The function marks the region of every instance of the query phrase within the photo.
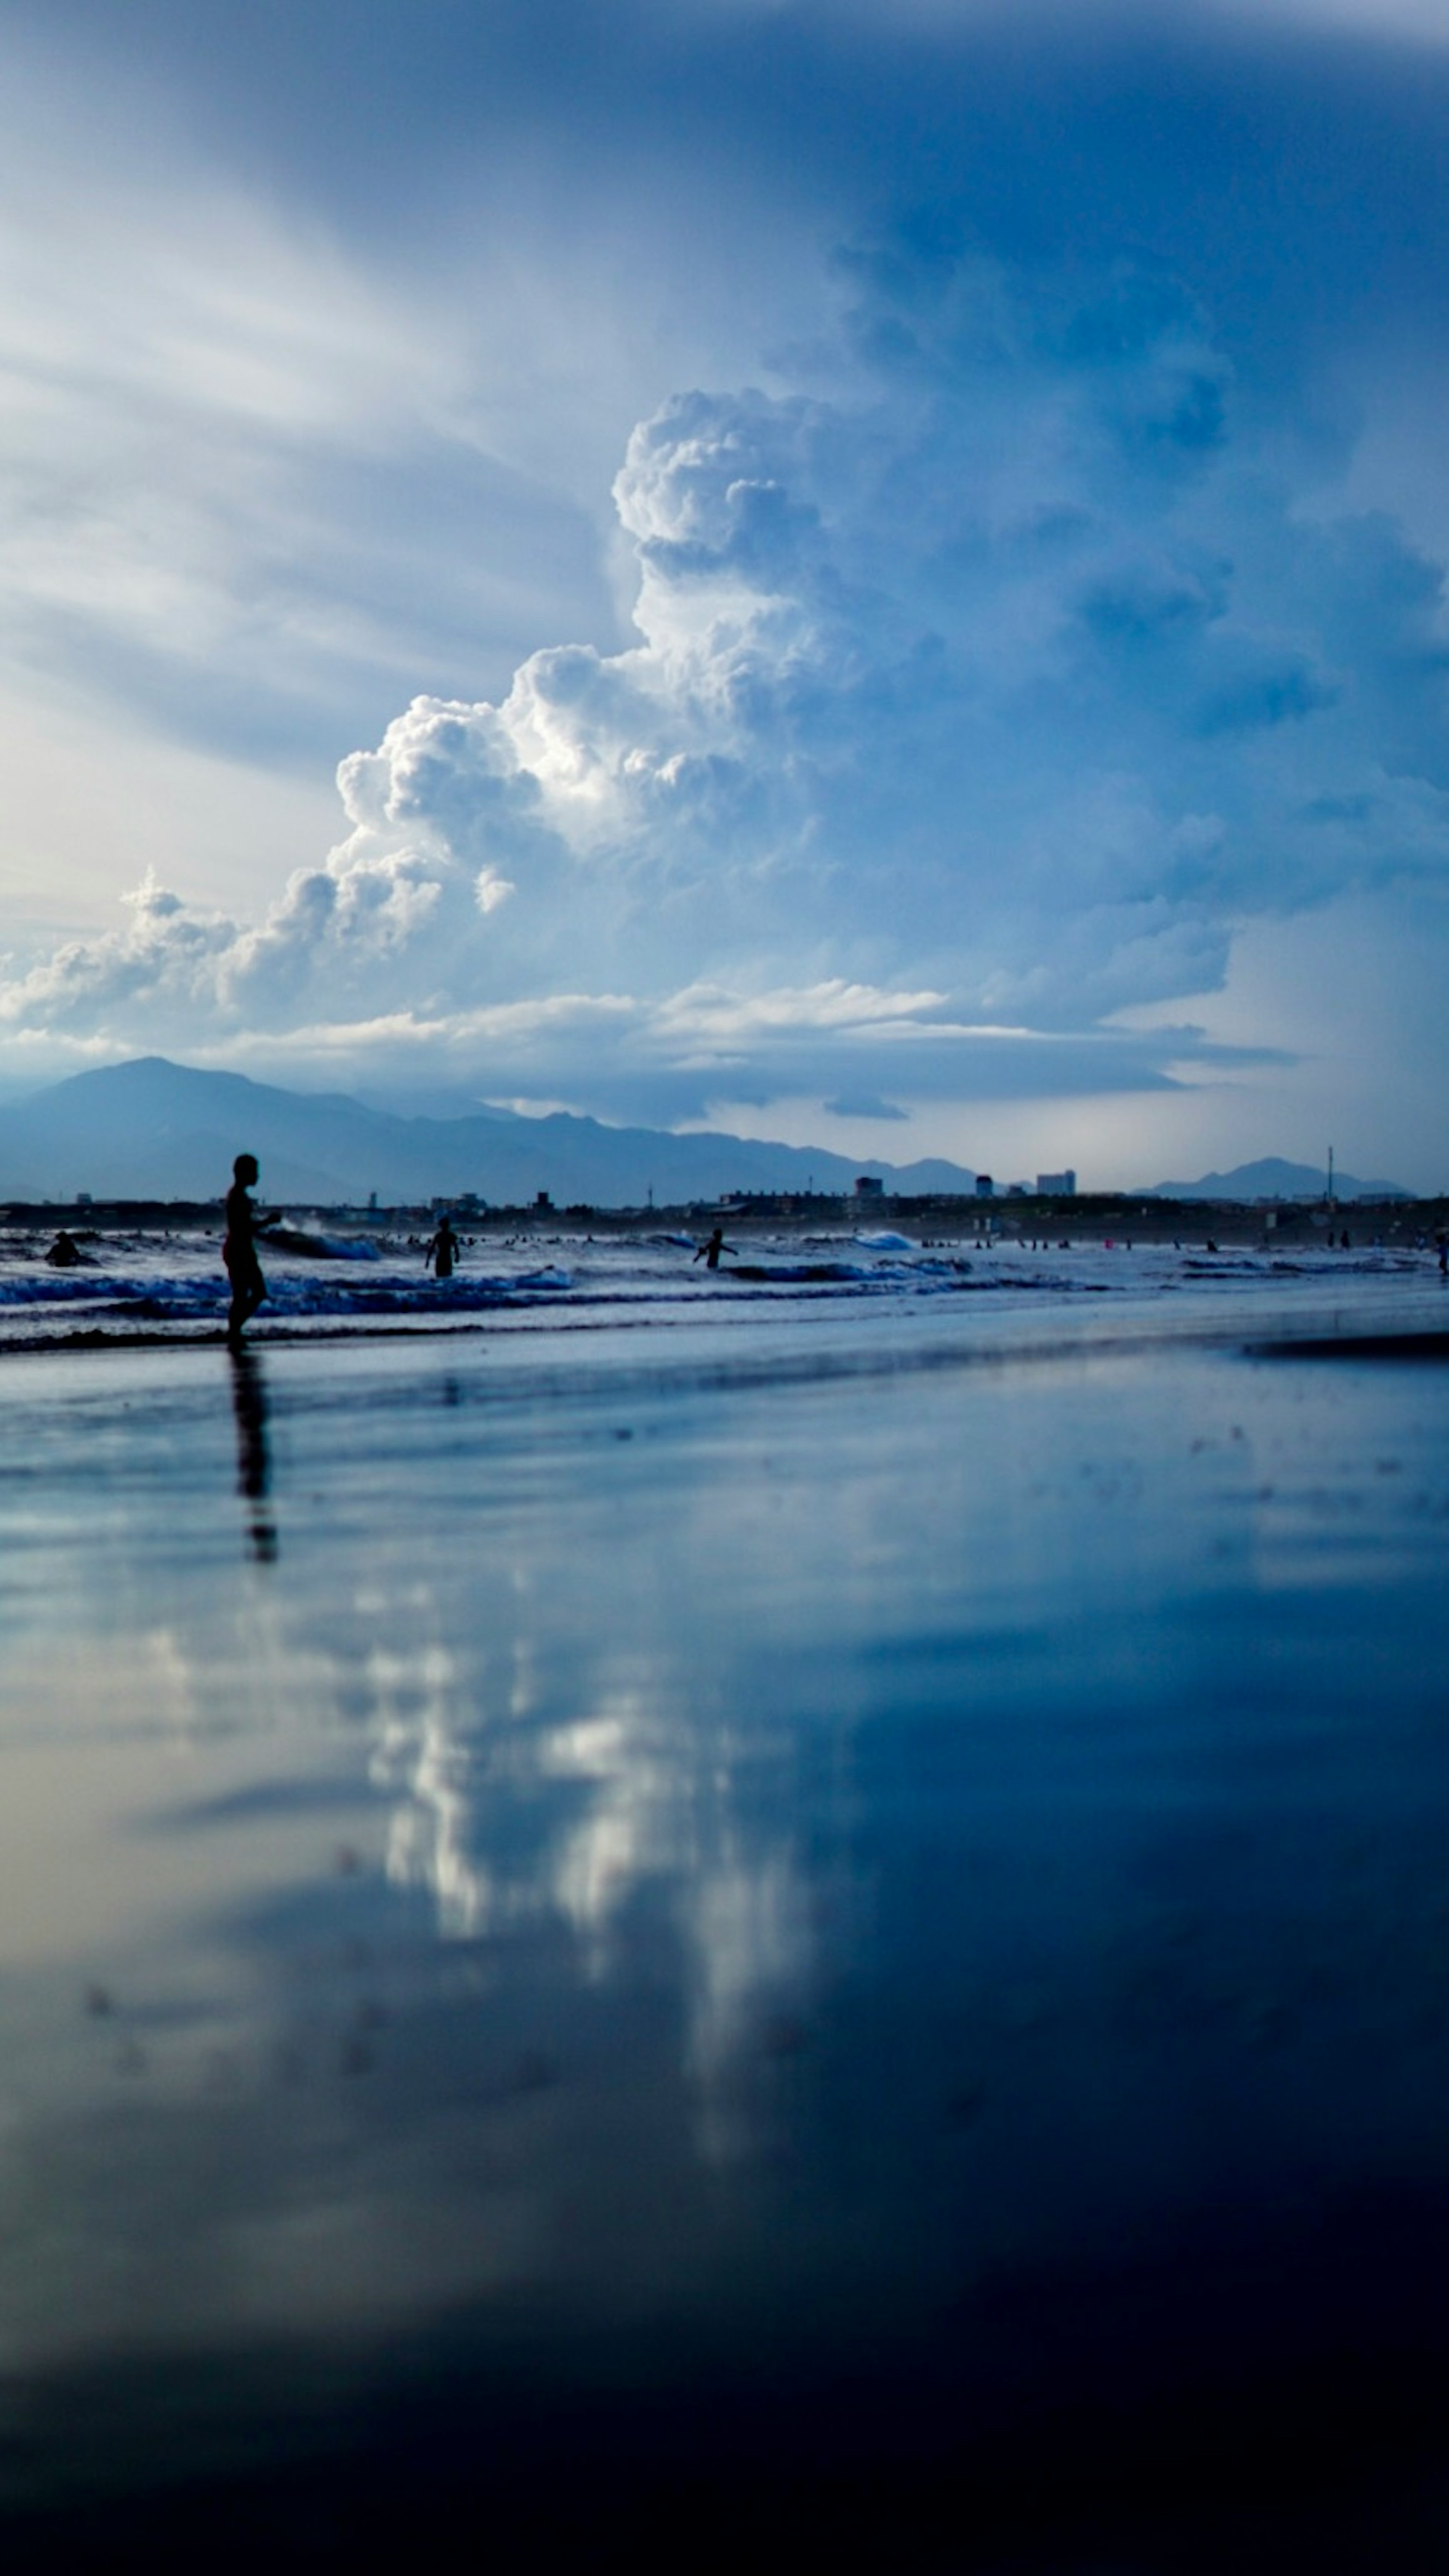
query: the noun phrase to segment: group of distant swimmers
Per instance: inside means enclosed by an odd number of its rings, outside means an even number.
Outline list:
[[[227,1329],[228,1338],[238,1342],[246,1324],[266,1299],[267,1290],[257,1251],[257,1239],[280,1223],[280,1211],[258,1211],[249,1194],[259,1179],[258,1160],[248,1152],[235,1157],[233,1184],[225,1199],[226,1230],[222,1256],[232,1290]],[[450,1278],[461,1253],[461,1243],[447,1215],[443,1216],[425,1250],[424,1263],[440,1281]],[[692,1257],[717,1272],[722,1254],[736,1255],[738,1248],[727,1243],[718,1224]],[[75,1266],[86,1259],[68,1232],[61,1230],[44,1258],[57,1268]],[[1449,1236],[1441,1232],[1436,1239],[1440,1273],[1449,1272]],[[1339,1248],[1350,1248],[1346,1229],[1339,1238]]]
[[[258,1238],[280,1222],[279,1211],[259,1212],[249,1194],[259,1180],[259,1167],[255,1156],[245,1152],[234,1159],[234,1182],[225,1199],[226,1229],[222,1255],[232,1290],[227,1336],[235,1342],[268,1294],[256,1247]],[[445,1213],[424,1252],[424,1263],[440,1281],[451,1277],[461,1254],[460,1240]],[[716,1272],[722,1253],[736,1254],[738,1249],[725,1241],[722,1227],[717,1224],[693,1257]],[[61,1237],[47,1258],[60,1261],[81,1257],[72,1246],[69,1254],[60,1253],[59,1245],[70,1238]]]
[[[249,1194],[259,1179],[258,1160],[248,1152],[234,1158],[234,1182],[225,1199],[226,1231],[221,1252],[232,1290],[227,1330],[229,1340],[238,1341],[246,1325],[268,1294],[256,1247],[258,1238],[280,1223],[280,1211],[258,1211]],[[462,1247],[446,1213],[426,1248],[423,1265],[432,1267],[439,1281],[451,1277]],[[47,1258],[57,1258],[55,1249]]]

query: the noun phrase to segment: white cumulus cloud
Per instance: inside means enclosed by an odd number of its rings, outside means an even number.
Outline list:
[[[250,924],[199,914],[148,883],[114,936],[71,944],[0,990],[7,1027],[92,1041],[332,1052],[382,1032],[504,1091],[689,1114],[789,1087],[909,1096],[1042,1084],[1047,1056],[1068,1088],[1154,1082],[1192,1050],[1182,1030],[1127,1036],[1112,1016],[1214,988],[1242,923],[1445,871],[1449,832],[1441,575],[1386,517],[1295,509],[1201,309],[1166,275],[1127,265],[1069,279],[885,244],[842,263],[839,333],[798,368],[798,389],[679,393],[635,429],[614,486],[618,523],[636,562],[635,640],[618,653],[565,644],[532,653],[499,703],[419,698],[338,773],[349,834]]]

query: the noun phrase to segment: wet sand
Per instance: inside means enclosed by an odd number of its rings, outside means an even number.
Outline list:
[[[548,2544],[665,2565],[702,2537],[866,2565],[1143,2569],[1442,2563],[1449,2328],[1449,1759],[1444,1678],[1449,1382],[1426,1349],[1384,1369],[1364,1341],[1439,1332],[1409,1295],[1329,1315],[1248,1293],[1241,1306],[1060,1318],[770,1319],[400,1341],[28,1354],[8,1365],[0,1523],[7,1650],[0,1700],[0,2499],[14,2552],[134,2541],[180,2563],[218,2523],[283,2559],[439,2540],[461,2513],[493,2549]]]

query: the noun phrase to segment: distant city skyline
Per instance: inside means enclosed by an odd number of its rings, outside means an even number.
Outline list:
[[[468,1089],[518,1107],[1023,1176],[1073,1166],[1086,1189],[1281,1157],[1448,1187],[1449,501],[1440,457],[1449,351],[1449,18],[1428,0],[1084,0],[1071,12],[984,0],[547,0],[284,9],[232,0],[0,0],[1,719],[6,783],[0,1093],[150,1050],[303,1088]]]

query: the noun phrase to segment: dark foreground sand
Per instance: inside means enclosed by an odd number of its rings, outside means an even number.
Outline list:
[[[1351,1340],[1437,1327],[1382,1305],[1283,1367],[1279,1318],[1205,1339],[980,1332],[710,1335],[429,1344],[19,1358],[5,1370],[0,1738],[0,2523],[8,2560],[188,2564],[222,2544],[289,2566],[445,2551],[449,2563],[675,2566],[709,2544],[777,2565],[1120,2571],[1440,2567],[1449,2553],[1449,1771],[1444,1664],[1449,1378],[1428,1346],[1388,1369]]]

